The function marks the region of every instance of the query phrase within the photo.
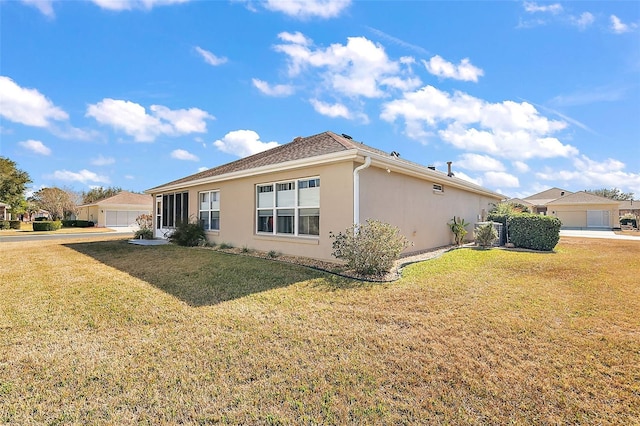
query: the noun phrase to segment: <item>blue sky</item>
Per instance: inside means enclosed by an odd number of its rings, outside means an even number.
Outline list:
[[[292,140],[328,130],[341,133],[380,149],[399,152],[404,159],[446,170],[446,161],[452,161],[455,175],[516,198],[556,186],[572,191],[616,187],[640,197],[640,2],[563,2],[401,2],[336,0],[284,1],[94,0],[90,1],[0,0],[0,154],[16,162],[33,179],[32,191],[52,185],[84,191],[96,186],[117,186],[138,192]]]

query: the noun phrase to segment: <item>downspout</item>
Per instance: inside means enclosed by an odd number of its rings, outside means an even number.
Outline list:
[[[365,156],[365,163],[355,168],[353,172],[353,224],[357,227],[359,224],[359,216],[360,212],[359,199],[359,172],[369,167],[371,163],[371,159],[369,156]]]

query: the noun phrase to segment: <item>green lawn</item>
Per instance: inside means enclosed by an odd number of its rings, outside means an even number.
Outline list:
[[[361,283],[286,264],[203,249],[171,246],[135,246],[118,239],[84,243],[80,235],[76,241],[0,243],[0,422],[19,424],[416,424],[639,424],[640,404],[640,242],[563,238],[555,254],[457,249],[437,259],[408,266],[399,282],[381,284]]]

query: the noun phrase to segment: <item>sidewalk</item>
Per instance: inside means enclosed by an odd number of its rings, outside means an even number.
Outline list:
[[[560,237],[570,237],[593,238],[610,239],[627,240],[631,240],[640,241],[640,235],[636,236],[624,235],[616,235],[613,231],[607,230],[560,230]]]

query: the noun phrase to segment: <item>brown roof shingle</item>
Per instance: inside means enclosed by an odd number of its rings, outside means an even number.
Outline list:
[[[149,189],[149,192],[164,186],[186,183],[204,178],[216,176],[285,162],[324,155],[354,149],[358,149],[388,155],[388,153],[352,140],[329,131],[307,137],[297,137],[293,141],[259,153],[225,164]]]

